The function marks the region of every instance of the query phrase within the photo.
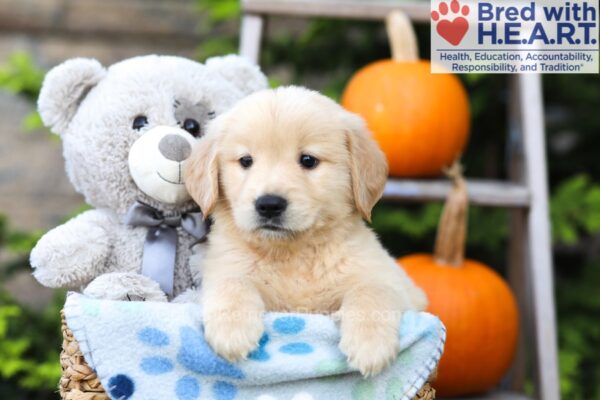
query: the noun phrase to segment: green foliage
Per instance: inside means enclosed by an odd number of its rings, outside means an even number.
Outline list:
[[[206,13],[208,19],[208,23],[214,26],[215,24],[223,22],[230,22],[234,19],[237,19],[240,15],[240,2],[237,0],[197,0],[198,9],[202,13]]]
[[[554,240],[560,242],[567,244],[574,244],[582,235],[587,235],[596,233],[600,231],[600,185],[593,183],[588,175],[577,175],[562,182],[556,189],[551,200],[551,211]]]
[[[60,374],[59,356],[60,344],[60,330],[59,311],[64,300],[64,293],[57,293],[52,302],[42,310],[32,310],[14,300],[4,288],[0,285],[0,378],[0,391],[4,398],[48,398],[45,394],[49,395],[55,390]],[[0,215],[0,252],[4,253],[0,267],[0,284],[14,273],[29,269],[28,260],[29,252],[40,236],[42,232],[24,232],[11,230],[5,216]]]
[[[31,232],[17,231],[10,229],[6,216],[0,214],[0,255],[3,251],[8,254],[0,260],[0,283],[9,276],[15,272],[23,268],[28,262],[29,253],[42,234],[40,230]]]
[[[16,52],[9,56],[8,60],[2,65],[0,65],[0,88],[8,91],[12,93],[24,96],[32,102],[36,102],[43,80],[45,72],[37,67],[28,53],[22,52]],[[24,118],[23,127],[25,131],[31,131],[39,129],[43,127],[41,119],[37,111],[33,111]]]
[[[231,53],[237,53],[237,47],[236,42],[228,38],[218,37],[213,37],[205,40],[199,46],[196,51],[196,58],[203,61],[211,57]]]
[[[238,44],[237,26],[231,22],[238,20],[240,13],[240,5],[238,0],[196,0],[197,7],[200,13],[205,17],[200,25],[201,31],[206,34],[206,38],[201,43],[196,50],[196,58],[203,61],[210,57],[231,53],[236,53]],[[213,33],[218,31],[218,35]]]
[[[58,356],[60,340],[57,315],[63,296],[59,296],[41,312],[28,309],[14,300],[1,284],[14,273],[29,268],[28,261],[30,251],[43,233],[39,230],[28,232],[11,229],[6,216],[0,214],[0,252],[3,256],[0,260],[0,378],[0,391],[4,398],[29,398],[34,394],[52,393],[60,376],[60,368],[58,362]],[[23,96],[32,102],[32,108],[38,96],[45,72],[36,66],[29,54],[22,52],[18,52],[11,55],[5,63],[0,66],[0,89]],[[39,114],[33,110],[23,120],[23,129],[28,132],[43,127]]]
[[[406,206],[400,207],[378,206],[373,214],[372,226],[378,233],[382,234],[407,236],[412,239],[429,241],[429,251],[433,251],[433,238],[436,232],[443,205],[435,203],[431,203],[420,206]],[[469,210],[467,245],[474,247],[479,247],[492,251],[500,250],[508,235],[507,213],[505,210],[471,206]]]
[[[54,390],[61,375],[59,360],[60,340],[60,328],[59,311],[64,299],[64,295],[57,295],[51,304],[40,312],[35,312],[15,302],[3,289],[0,294],[0,375],[3,379],[0,383],[0,392],[8,398],[15,398],[41,392]]]
[[[30,55],[24,52],[17,52],[12,54],[4,65],[0,67],[0,87],[17,94],[21,94],[27,96],[30,100],[35,101],[39,92],[44,75],[43,71],[36,67]]]
[[[40,129],[44,128],[44,126],[40,114],[36,111],[32,111],[26,115],[22,122],[22,127],[25,132],[31,132]]]
[[[600,325],[597,318],[600,314],[600,298],[597,293],[600,282],[600,262],[586,262],[583,267],[578,273],[561,276],[557,281],[557,299],[559,323],[559,329],[561,389],[563,398],[577,400],[597,399],[600,394],[600,354],[597,350],[600,346]]]
[[[600,103],[600,74],[584,74],[578,75],[564,74],[544,75],[544,96],[548,112],[547,125],[549,144],[549,155],[552,162],[552,178],[559,180],[567,179],[576,172],[580,174],[583,170],[597,181],[600,176],[600,163],[598,163],[598,153],[600,125],[598,110]],[[568,143],[559,144],[566,139]]]
[[[404,208],[387,206],[378,206],[373,214],[372,226],[378,233],[392,233],[405,235],[413,238],[420,239],[431,233],[436,229],[441,213],[442,208],[440,204],[428,204],[418,209],[414,210]]]
[[[550,199],[551,221],[553,229],[554,242],[572,245],[576,243],[583,237],[600,233],[600,185],[593,183],[588,175],[577,175],[561,182],[554,191]],[[397,234],[406,236],[412,239],[425,239],[435,234],[442,206],[432,203],[421,206],[406,206],[402,207],[378,206],[374,212],[372,225],[375,230],[382,234]],[[492,251],[499,251],[508,236],[508,216],[506,210],[471,206],[469,210],[468,245],[482,247]]]

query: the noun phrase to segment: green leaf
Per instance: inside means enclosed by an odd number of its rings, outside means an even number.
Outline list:
[[[8,326],[8,322],[10,318],[14,318],[20,316],[21,312],[19,307],[15,305],[4,305],[0,307],[0,340],[6,336]]]
[[[276,88],[282,85],[281,79],[280,81],[279,79],[272,77],[268,77],[268,83],[270,88]]]
[[[394,208],[387,206],[378,206],[373,214],[372,227],[379,232],[392,231],[406,235],[415,238],[419,238],[436,229],[442,208],[440,204],[428,204],[420,210],[416,212],[409,211],[401,208]]]
[[[593,183],[588,175],[577,175],[562,182],[555,190],[550,202],[552,225],[553,229],[552,233],[555,241],[567,244],[572,244],[576,242],[582,234],[592,234],[600,232],[600,185]]]
[[[37,111],[33,111],[28,113],[23,120],[22,125],[24,131],[29,132],[44,128],[44,126],[40,115]]]
[[[200,11],[206,13],[213,23],[217,23],[239,18],[241,9],[239,0],[197,0],[198,7]]]
[[[196,51],[196,58],[201,61],[205,61],[208,57],[218,56],[230,53],[234,53],[237,52],[237,45],[236,41],[232,38],[222,37],[224,38],[211,38],[206,40],[200,45]]]
[[[60,377],[61,371],[59,361],[60,341],[60,319],[59,312],[64,300],[64,292],[58,292],[51,302],[41,311],[33,311],[17,303],[1,286],[0,289],[0,390],[6,389],[6,383],[14,386],[12,390],[21,395],[13,395],[5,398],[43,398],[26,393],[46,391],[52,393]]]
[[[17,52],[10,55],[6,63],[0,66],[0,87],[13,93],[24,95],[33,101],[37,99],[45,73],[40,69],[36,67],[30,55],[25,52]]]
[[[21,231],[11,232],[8,238],[7,249],[14,253],[29,253],[43,234],[42,230],[37,230],[32,232],[23,232]]]

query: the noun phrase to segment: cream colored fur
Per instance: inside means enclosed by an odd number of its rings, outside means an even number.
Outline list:
[[[426,297],[384,249],[362,219],[370,219],[371,210],[382,194],[387,175],[387,166],[384,156],[369,134],[360,118],[344,110],[333,101],[314,92],[296,86],[258,92],[242,100],[230,111],[220,116],[209,126],[207,136],[197,143],[188,165],[187,189],[206,214],[212,214],[214,222],[205,259],[200,266],[203,279],[202,297],[206,338],[215,351],[230,360],[242,359],[255,348],[263,332],[262,312],[270,311],[337,313],[341,324],[341,349],[348,357],[349,363],[365,375],[376,374],[394,360],[398,351],[398,327],[401,313],[407,309],[422,310],[426,307]],[[262,228],[254,206],[255,200],[264,194],[274,194],[288,199],[288,207],[283,215],[282,230],[274,231]],[[310,154],[321,161],[315,169],[304,169],[299,162],[301,154]],[[248,155],[253,157],[253,165],[245,170],[239,163],[240,158]]]

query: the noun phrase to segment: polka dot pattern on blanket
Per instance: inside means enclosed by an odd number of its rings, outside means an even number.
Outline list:
[[[313,347],[307,343],[303,342],[294,342],[283,345],[279,349],[280,352],[292,355],[301,355],[308,354],[313,352]]]
[[[109,379],[108,389],[108,393],[114,398],[125,400],[130,398],[134,392],[135,386],[131,378],[123,374],[119,374],[114,376]]]
[[[146,374],[151,375],[158,375],[162,374],[167,373],[173,370],[173,363],[169,359],[162,357],[146,357],[141,360],[140,367]]]
[[[304,330],[306,323],[304,319],[299,317],[291,316],[277,318],[273,323],[273,328],[275,331],[284,335],[292,335],[297,334]]]
[[[175,388],[175,392],[178,400],[195,400],[199,397],[201,388],[199,383],[197,379],[192,376],[187,375],[177,380]]]
[[[149,327],[143,329],[138,332],[138,337],[139,341],[149,346],[160,347],[169,345],[170,340],[168,335],[164,332],[158,329]]]

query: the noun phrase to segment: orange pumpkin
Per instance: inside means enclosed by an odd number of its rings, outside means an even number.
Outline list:
[[[496,386],[510,366],[516,349],[519,327],[516,301],[509,287],[497,273],[480,262],[463,259],[468,203],[466,184],[460,173],[460,169],[456,164],[452,169],[454,187],[446,203],[440,222],[434,255],[420,254],[403,257],[399,262],[416,283],[427,293],[429,300],[428,311],[440,318],[446,326],[447,332],[446,346],[438,368],[438,375],[434,385],[440,396],[461,396],[482,393]]]
[[[345,108],[362,116],[387,157],[389,165],[390,175],[404,177],[418,177],[439,175],[444,167],[449,167],[462,153],[468,138],[470,116],[467,94],[459,79],[453,74],[432,74],[430,62],[418,59],[415,35],[409,20],[402,14],[392,13],[388,19],[388,32],[392,47],[392,59],[377,61],[359,70],[351,79],[344,91],[341,102]]]

